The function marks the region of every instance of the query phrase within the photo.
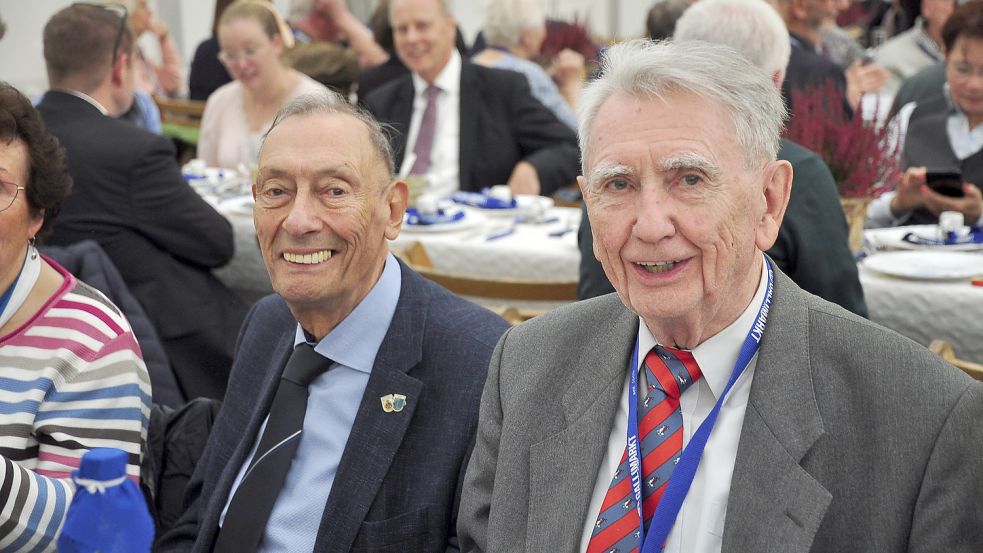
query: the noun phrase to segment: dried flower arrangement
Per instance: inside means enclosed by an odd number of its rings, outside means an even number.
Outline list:
[[[871,199],[894,188],[901,174],[898,158],[898,143],[889,125],[879,125],[877,121],[867,120],[858,113],[851,117],[846,113],[841,93],[832,81],[827,81],[822,85],[806,91],[793,90],[791,102],[794,107],[794,114],[786,128],[785,137],[819,154],[831,171],[842,198],[862,198]]]

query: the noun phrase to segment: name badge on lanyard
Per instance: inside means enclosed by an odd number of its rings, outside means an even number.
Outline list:
[[[630,481],[640,522],[639,533],[639,553],[656,553],[662,551],[667,537],[673,526],[693,480],[707,442],[720,410],[729,392],[757,352],[767,319],[773,292],[773,271],[766,257],[764,261],[767,272],[767,286],[765,295],[754,323],[743,342],[738,358],[723,392],[708,415],[692,437],[682,453],[653,516],[647,536],[642,511],[642,470],[639,451],[638,406],[639,341],[637,337],[629,367],[630,381],[629,387],[628,420],[626,448]]]

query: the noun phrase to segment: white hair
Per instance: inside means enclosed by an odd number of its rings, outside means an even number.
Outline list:
[[[585,86],[578,103],[579,139],[585,176],[592,156],[589,147],[592,129],[598,112],[608,98],[617,95],[633,98],[650,98],[664,100],[672,93],[688,93],[719,104],[730,114],[737,141],[743,148],[745,167],[753,170],[776,158],[780,142],[780,133],[787,115],[786,107],[770,76],[728,46],[697,41],[681,44],[669,41],[655,42],[645,39],[637,39],[611,46],[603,56],[600,76]]]
[[[387,133],[393,132],[391,128],[381,123],[365,109],[360,106],[351,104],[339,93],[330,89],[320,91],[299,96],[289,101],[278,111],[270,127],[262,137],[262,145],[265,146],[266,139],[273,130],[286,120],[294,117],[321,114],[336,114],[347,115],[356,119],[365,125],[368,131],[370,141],[380,159],[384,164],[388,179],[392,177],[394,172],[393,150]]]
[[[485,25],[483,31],[484,37],[489,45],[509,48],[518,44],[523,30],[543,28],[546,20],[544,0],[486,0],[486,10]]]
[[[786,25],[774,7],[764,0],[702,0],[693,4],[677,22],[673,41],[700,40],[728,45],[742,54],[752,62],[772,75],[776,72],[784,73],[790,57],[791,47]]]

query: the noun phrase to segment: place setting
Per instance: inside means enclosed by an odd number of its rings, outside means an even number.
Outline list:
[[[863,260],[864,267],[878,273],[900,278],[916,280],[965,280],[983,276],[983,256],[979,253],[983,248],[983,231],[965,226],[961,212],[942,212],[938,225],[916,225],[883,229],[873,229],[865,232],[865,244],[876,251]]]

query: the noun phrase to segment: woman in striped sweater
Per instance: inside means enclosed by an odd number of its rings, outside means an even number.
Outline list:
[[[86,450],[96,447],[117,447],[129,453],[128,475],[138,482],[141,456],[149,417],[150,383],[135,337],[121,312],[99,292],[84,284],[54,262],[38,254],[33,244],[49,231],[59,207],[71,187],[60,146],[45,130],[40,118],[26,98],[6,83],[0,83],[0,552],[55,551],[55,540],[74,492],[71,475]]]

